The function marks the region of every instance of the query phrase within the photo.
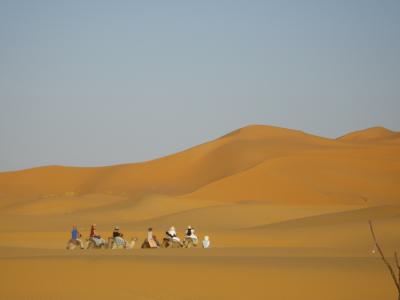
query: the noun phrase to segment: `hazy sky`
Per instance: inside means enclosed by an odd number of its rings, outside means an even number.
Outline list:
[[[163,156],[206,141],[248,124],[259,123],[293,128],[324,136],[335,137],[352,130],[379,125],[400,131],[400,0],[288,1],[68,1],[0,1],[0,171],[52,164],[91,166],[140,161]]]

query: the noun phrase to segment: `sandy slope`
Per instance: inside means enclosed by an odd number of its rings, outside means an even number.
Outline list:
[[[33,257],[26,257],[10,260],[1,260],[0,279],[3,285],[0,293],[4,299],[136,299],[144,300],[155,299],[279,299],[285,300],[294,299],[339,299],[343,300],[366,299],[394,299],[395,294],[379,260],[360,258],[331,258],[327,259],[299,257],[271,257],[266,254],[255,257],[250,253],[242,252],[235,256],[222,255],[213,251],[200,255],[193,253],[189,256],[181,256],[177,251],[171,250],[169,255],[153,255],[148,252],[144,255],[129,254],[108,256],[98,252],[87,256],[74,255],[69,257],[49,256],[47,252],[40,260]],[[24,288],[18,288],[19,283],[23,283]]]
[[[363,148],[334,151],[330,150],[314,151],[269,159],[248,170],[233,175],[211,183],[195,191],[190,197],[205,199],[232,201],[251,200],[266,201],[278,203],[334,203],[361,204],[365,202],[370,204],[391,203],[396,203],[399,198],[400,168],[399,147],[385,147],[381,149],[367,149]]]
[[[383,128],[372,128],[348,134],[337,139],[328,139],[285,128],[255,125],[240,129],[217,139],[173,155],[147,162],[96,168],[85,168],[50,166],[0,174],[0,299],[62,299],[70,298],[125,299],[133,296],[138,299],[294,299],[393,299],[394,290],[383,266],[372,252],[372,245],[367,220],[373,220],[380,240],[389,254],[400,247],[400,156],[399,134]],[[136,236],[143,240],[147,227],[152,226],[160,238],[169,226],[176,225],[181,236],[185,225],[195,226],[200,236],[211,235],[212,250],[168,250],[98,251],[68,252],[63,250],[70,227],[75,222],[87,236],[90,223],[97,223],[99,232],[105,237],[109,236],[114,225],[119,225],[126,236]],[[17,289],[18,282],[24,283],[24,289]],[[98,286],[94,290],[89,285]]]

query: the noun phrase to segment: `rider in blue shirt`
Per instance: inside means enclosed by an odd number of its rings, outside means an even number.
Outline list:
[[[73,240],[77,240],[79,237],[79,233],[76,227],[76,225],[73,225],[73,228],[71,232],[71,239]]]
[[[71,238],[68,243],[67,245],[67,249],[73,249],[74,245],[77,246],[77,245],[80,246],[81,249],[84,249],[84,246],[81,240],[80,239],[81,235],[78,230],[76,225],[74,223],[71,233]]]

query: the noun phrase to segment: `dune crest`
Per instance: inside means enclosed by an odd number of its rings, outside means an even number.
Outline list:
[[[357,143],[358,142],[373,142],[386,141],[400,138],[400,132],[392,131],[384,127],[376,126],[378,127],[373,127],[349,133],[336,139],[338,140]]]

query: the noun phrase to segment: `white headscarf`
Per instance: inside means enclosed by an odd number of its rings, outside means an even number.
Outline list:
[[[171,226],[168,232],[172,235],[176,235],[175,227],[173,226]]]

